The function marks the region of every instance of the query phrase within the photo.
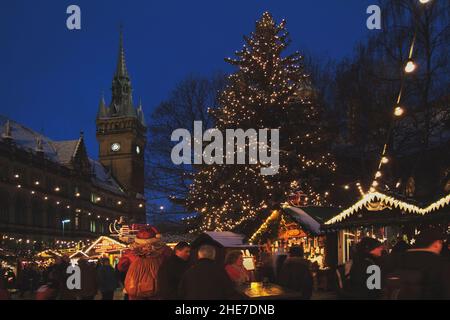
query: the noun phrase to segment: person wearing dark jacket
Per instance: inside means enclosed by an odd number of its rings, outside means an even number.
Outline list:
[[[116,273],[114,269],[111,265],[108,258],[103,258],[99,260],[99,265],[97,268],[97,282],[99,291],[101,292],[102,300],[113,300],[114,296],[114,292],[118,286],[118,281]]]
[[[188,268],[189,266],[190,249],[190,245],[186,242],[179,242],[174,248],[174,254],[166,259],[164,261],[159,269],[157,279],[158,293],[158,297],[162,299],[168,300],[179,299],[178,290],[182,277]]]
[[[57,285],[58,291],[57,298],[60,300],[75,300],[77,297],[77,290],[70,290],[67,285],[67,281],[69,277],[67,270],[70,265],[70,258],[66,255],[60,258],[57,258],[56,263],[51,271],[51,279],[56,282],[56,287]]]
[[[312,294],[313,281],[312,274],[310,270],[308,261],[304,259],[304,252],[302,247],[298,246],[291,247],[289,252],[289,256],[284,262],[281,268],[278,278],[278,283],[282,286],[301,293],[301,299],[310,299]]]
[[[78,261],[78,265],[80,269],[81,281],[80,280],[81,289],[77,290],[77,295],[80,300],[94,300],[98,290],[97,285],[97,276],[96,269],[95,265],[89,262],[86,259],[82,258]]]
[[[384,298],[397,300],[404,299],[412,300],[417,299],[423,300],[428,299],[450,299],[450,263],[446,258],[441,255],[443,248],[444,240],[444,236],[442,232],[435,228],[430,228],[423,231],[418,235],[413,248],[403,253],[393,254],[388,257],[383,270],[385,275],[383,283],[384,291]]]
[[[368,289],[367,281],[370,276],[368,272],[368,267],[372,265],[376,265],[381,268],[381,257],[384,251],[384,245],[379,241],[373,238],[366,237],[361,239],[359,243],[356,245],[356,249],[348,277],[345,284],[345,290],[348,299],[357,299],[370,300],[379,299],[381,296],[381,289]]]
[[[219,300],[232,298],[235,293],[233,288],[233,284],[227,275],[224,268],[216,263],[215,260],[216,251],[214,247],[209,245],[203,245],[198,250],[198,260],[191,268],[187,270],[183,276],[180,284],[179,293],[180,298],[190,300]]]
[[[410,245],[405,241],[401,239],[400,240],[399,239],[393,248],[392,247],[391,254],[406,252],[409,248],[410,250]]]

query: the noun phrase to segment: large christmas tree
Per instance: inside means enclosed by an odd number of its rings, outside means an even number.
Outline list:
[[[301,57],[298,52],[288,55],[283,54],[290,43],[284,20],[277,25],[271,15],[266,12],[256,23],[256,29],[249,37],[244,37],[245,43],[242,50],[236,52],[236,59],[225,59],[237,67],[237,71],[228,77],[228,85],[220,95],[218,108],[213,110],[217,128],[224,133],[226,129],[279,129],[279,159],[279,169],[276,175],[261,175],[262,164],[222,165],[202,165],[195,175],[187,201],[188,206],[202,215],[200,230],[231,230],[236,226],[264,211],[277,209],[295,192],[304,194],[302,202],[319,205],[327,203],[329,179],[335,169],[335,165],[328,151],[329,139],[325,133],[322,118],[323,111],[317,101],[301,63]]]

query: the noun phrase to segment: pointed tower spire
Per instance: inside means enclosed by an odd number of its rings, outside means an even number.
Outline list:
[[[35,151],[39,153],[43,153],[43,149],[42,138],[41,136],[37,136],[36,141],[36,147]]]
[[[108,108],[106,106],[103,92],[102,91],[102,95],[100,100],[98,109],[97,118],[103,118],[108,117]]]
[[[12,139],[11,132],[11,127],[10,120],[8,119],[5,124],[4,130],[4,134],[3,132],[2,136],[5,140],[6,139]]]
[[[120,34],[119,49],[117,65],[115,77],[127,77],[128,79],[128,74],[126,66],[125,57],[125,55],[123,43],[123,27],[124,26],[120,25]]]
[[[139,101],[139,105],[137,110],[137,114],[138,118],[143,126],[146,127],[145,119],[144,118],[144,114],[142,106],[142,101],[141,98]]]
[[[126,68],[125,57],[123,42],[123,31],[121,26],[120,31],[119,52],[116,70],[113,80],[112,85],[112,98],[110,106],[111,116],[135,116],[136,114],[134,108],[132,104],[132,91],[131,82]]]

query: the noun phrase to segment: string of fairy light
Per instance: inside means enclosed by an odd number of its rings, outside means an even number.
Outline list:
[[[42,241],[25,237],[24,236],[20,236],[8,234],[2,234],[1,239],[4,243],[11,242],[17,245],[23,245],[25,246],[30,245],[34,245],[38,243],[46,242],[46,241]],[[76,247],[80,242],[81,241],[69,240],[54,240],[56,241],[51,241],[53,247],[60,249],[70,249]],[[82,242],[86,244],[90,244],[92,240],[90,239],[86,239],[82,241]],[[49,244],[50,242],[47,241]]]
[[[52,190],[55,192],[52,194],[47,193],[40,189],[41,183],[38,179],[34,180],[31,187],[25,184],[19,180],[21,177],[19,173],[14,173],[13,176],[17,189],[25,189],[29,191],[31,195],[38,195],[42,196],[42,199],[46,201],[51,197],[53,197],[58,200],[54,203],[58,206],[64,206],[64,201],[60,200],[62,198],[57,195],[63,192],[62,187],[56,185]],[[76,199],[81,199],[82,196],[76,187],[73,196]],[[96,204],[102,201],[102,197],[96,195],[94,200]],[[125,204],[122,200],[118,200],[115,204],[119,207]],[[145,204],[140,203],[136,206],[139,208],[143,208]],[[65,201],[69,204],[65,205],[67,209],[71,209],[70,202]],[[76,212],[81,212],[80,210]]]
[[[53,193],[46,192],[41,188],[42,184],[39,179],[34,179],[30,186],[22,181],[21,176],[18,172],[12,174],[11,182],[22,192],[27,192],[32,196],[45,202],[52,203],[58,208],[59,208],[67,213],[70,209],[77,214],[84,214],[105,222],[109,222],[112,218],[100,214],[96,214],[92,211],[80,208],[72,203],[74,201],[67,200],[62,196],[63,188],[60,186],[56,186],[52,189]],[[1,239],[4,241],[14,243],[17,245],[32,245],[38,243],[38,240],[16,235],[8,235],[3,233]],[[71,248],[77,245],[78,241],[68,240],[55,240],[52,245],[58,249]],[[82,199],[82,194],[76,188],[73,196],[75,200]],[[116,205],[118,207],[123,207],[125,203],[121,200],[117,200]],[[96,196],[95,203],[97,204],[102,200],[100,196]],[[137,208],[142,208],[145,206],[141,203],[139,203]],[[85,239],[82,241],[89,243],[90,239]]]
[[[318,124],[314,130],[307,131],[316,121],[320,115],[318,106],[313,103],[308,95],[311,91],[307,74],[303,74],[300,54],[296,52],[285,59],[280,53],[287,45],[286,38],[285,19],[277,26],[269,14],[265,13],[261,20],[257,21],[256,31],[246,41],[241,51],[236,51],[237,59],[226,59],[232,64],[238,66],[238,72],[230,75],[228,85],[219,97],[219,108],[210,111],[216,119],[217,128],[222,131],[231,128],[243,128],[277,129],[285,133],[278,150],[281,159],[296,159],[300,173],[295,177],[291,177],[292,167],[281,160],[277,176],[265,176],[260,174],[260,169],[266,167],[260,163],[228,167],[216,165],[203,167],[194,175],[193,182],[190,187],[187,205],[203,216],[202,226],[192,231],[214,229],[218,231],[230,230],[251,219],[274,204],[285,201],[293,191],[289,184],[300,181],[298,188],[308,194],[308,201],[315,205],[327,205],[330,191],[323,193],[316,190],[307,180],[311,172],[321,170],[332,173],[336,171],[336,165],[330,153],[325,152],[323,128]],[[265,117],[263,111],[268,108],[277,112],[277,120]],[[225,157],[233,157],[234,147],[227,141]],[[261,189],[257,196],[251,196],[249,191],[256,186]],[[246,148],[254,147],[250,141],[246,142]]]
[[[222,129],[228,126],[238,125],[245,128],[260,110],[257,106],[274,105],[287,112],[289,103],[295,96],[303,105],[310,105],[310,113],[304,118],[309,119],[314,116],[317,111],[310,100],[300,95],[293,94],[295,87],[291,82],[293,78],[291,74],[284,74],[287,70],[282,68],[270,76],[269,86],[279,86],[269,94],[260,91],[257,86],[248,85],[245,89],[245,94],[241,94],[241,90],[246,84],[241,80],[242,75],[249,78],[259,75],[254,70],[260,70],[264,76],[268,76],[268,65],[264,55],[265,51],[258,47],[262,45],[268,46],[268,42],[261,44],[256,38],[246,38],[247,43],[253,50],[244,45],[243,50],[235,53],[241,60],[227,59],[233,64],[239,66],[239,73],[234,74],[229,77],[231,85],[226,88],[220,99],[221,103],[224,107],[213,111],[214,115],[219,115],[217,122]],[[268,199],[272,196],[271,190],[280,188],[284,183],[259,176],[256,171],[261,167],[257,165],[252,167],[245,166],[242,174],[219,186],[218,190],[208,190],[212,194],[208,197],[196,196],[200,193],[205,193],[204,189],[197,187],[206,181],[211,181],[219,175],[228,176],[223,168],[202,171],[195,179],[190,192],[194,195],[190,204],[195,206],[195,202],[205,200],[202,206],[196,206],[197,211],[202,213],[205,217],[203,226],[199,230],[209,229],[214,226],[216,230],[229,230],[248,220],[253,218],[262,210],[267,210],[270,201],[264,200],[256,204],[245,194],[239,194],[230,189],[235,182],[242,183],[249,186],[258,185],[266,186]],[[416,28],[409,49],[408,58],[403,67],[405,75],[402,76],[400,89],[393,108],[393,117],[386,142],[383,146],[378,166],[368,193],[376,192],[383,174],[384,167],[389,163],[388,152],[388,142],[393,129],[394,122],[405,114],[405,108],[402,104],[405,77],[416,70],[417,66],[414,60],[414,50],[417,34]],[[300,166],[302,170],[324,166],[334,172],[337,168],[334,162],[325,157],[318,161],[314,159],[309,159],[303,154],[299,154]],[[300,146],[320,144],[321,136],[319,131],[314,134],[290,135],[288,145]],[[303,185],[302,189],[306,191],[312,204],[323,205],[326,201],[329,191],[325,194],[315,193],[310,186]],[[367,194],[359,180],[342,186],[348,191],[354,183],[362,198]],[[282,50],[284,43],[281,41],[274,46],[275,52],[272,57],[274,65],[279,67],[280,59],[277,50]],[[237,219],[230,218],[228,212],[239,212],[243,214]],[[288,169],[281,164],[279,173],[285,173]],[[209,203],[218,199],[219,205],[224,200],[222,205],[216,206]],[[294,64],[290,70],[300,70],[300,65]],[[289,195],[290,191],[287,187],[283,194],[286,199]],[[428,4],[431,0],[417,0],[423,5]],[[265,122],[259,117],[259,125],[264,126]],[[306,75],[303,74],[303,83],[306,83]],[[261,27],[266,27],[267,21],[263,22]],[[280,147],[280,156],[285,151]],[[284,27],[284,19],[280,25]]]
[[[61,186],[55,186],[53,189],[54,193],[50,194],[40,189],[38,189],[41,184],[40,180],[35,180],[33,183],[33,187],[28,186],[19,180],[21,177],[19,173],[14,173],[13,176],[14,180],[16,180],[16,188],[29,192],[33,196],[39,197],[45,201],[50,201],[53,197],[55,206],[61,207],[67,209],[72,209],[71,201],[63,200],[64,196],[59,196],[63,190]],[[75,207],[75,213],[85,213],[89,216],[94,214],[90,211]],[[76,199],[80,199],[82,195],[77,189],[73,196],[75,200]],[[94,200],[97,205],[102,199],[100,196],[95,196]],[[124,202],[122,200],[118,200],[115,204],[119,207],[123,206]],[[139,203],[137,208],[143,208],[145,204]],[[103,217],[107,222],[111,219],[108,217]],[[101,219],[103,215],[97,215],[97,219]]]
[[[408,58],[406,62],[403,67],[403,73],[401,78],[401,82],[399,92],[397,96],[396,102],[393,108],[393,117],[391,121],[387,135],[386,141],[383,146],[378,166],[373,179],[369,190],[371,193],[376,192],[378,187],[380,183],[380,179],[383,175],[383,170],[389,162],[388,152],[388,148],[389,140],[393,130],[395,121],[400,118],[405,114],[406,110],[405,106],[402,103],[402,98],[404,95],[404,82],[406,81],[406,77],[417,70],[417,65],[414,60],[414,48],[417,36],[417,28],[414,28],[414,31],[408,53]],[[418,0],[421,6],[425,6],[433,0]]]

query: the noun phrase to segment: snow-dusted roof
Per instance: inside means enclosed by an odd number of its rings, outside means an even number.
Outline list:
[[[51,140],[44,136],[18,123],[7,118],[4,116],[0,115],[0,136],[2,139],[5,132],[6,125],[9,119],[10,133],[10,134],[14,143],[19,147],[29,152],[36,153],[37,148],[39,139],[41,142],[42,150],[48,159],[58,162],[58,157],[57,152]]]
[[[55,149],[56,150],[59,162],[63,164],[69,164],[76,153],[77,147],[79,143],[79,138],[78,140],[62,141],[57,141],[51,142]]]
[[[7,123],[9,120],[10,131],[10,135],[13,143],[19,148],[32,153],[37,153],[38,141],[41,141],[42,152],[47,159],[65,166],[69,166],[72,160],[75,155],[80,144],[80,139],[65,141],[53,141],[39,133],[1,115],[0,116],[0,140],[2,139],[6,130]],[[90,158],[89,160],[91,167],[93,184],[99,187],[112,192],[120,194],[125,194],[117,182],[99,162]]]
[[[238,247],[245,246],[243,242],[245,236],[241,234],[234,233],[232,232],[226,231],[224,232],[203,232],[207,235],[212,239],[220,244],[224,247]]]
[[[92,159],[89,159],[91,166],[93,174],[92,181],[95,185],[101,188],[106,189],[110,191],[115,193],[124,194],[124,192],[117,182],[106,169],[105,169],[101,163]]]
[[[315,235],[319,235],[322,233],[321,226],[328,218],[333,216],[339,212],[340,208],[328,207],[302,207],[286,206],[284,208],[285,212],[289,214],[291,218],[295,220],[299,224],[307,231]]]
[[[291,211],[291,217],[299,223],[305,228],[306,228],[311,232],[315,234],[320,234],[321,232],[320,228],[321,224],[314,219],[303,210],[301,208],[295,207],[289,207],[285,209],[287,209]]]

